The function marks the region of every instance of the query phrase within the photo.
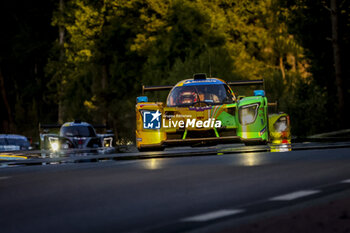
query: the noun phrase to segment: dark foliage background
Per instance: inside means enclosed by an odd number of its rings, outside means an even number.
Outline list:
[[[135,97],[141,95],[141,84],[154,85],[173,84],[198,72],[205,72],[226,80],[255,79],[265,78],[268,98],[272,101],[278,101],[280,110],[290,113],[293,134],[301,136],[350,127],[346,119],[350,93],[349,84],[350,66],[346,64],[350,49],[350,2],[343,0],[323,0],[319,1],[305,0],[290,1],[268,0],[255,1],[247,0],[236,1],[222,0],[132,0],[128,1],[96,0],[45,0],[29,1],[1,1],[0,85],[1,133],[20,133],[37,139],[39,122],[50,123],[62,122],[79,119],[95,123],[104,123],[114,128],[121,141],[133,140],[135,123],[134,114]],[[340,47],[339,64],[335,63],[334,46]],[[150,95],[152,99],[164,100],[165,93]],[[336,85],[336,70],[340,71],[341,87]],[[332,17],[338,19],[336,31],[332,29]],[[343,90],[344,102],[339,104],[339,90]],[[332,14],[332,1],[339,8]],[[337,31],[339,39],[334,40]]]

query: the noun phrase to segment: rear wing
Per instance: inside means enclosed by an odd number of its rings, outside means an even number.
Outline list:
[[[39,123],[39,132],[43,131],[41,130],[57,129],[62,128],[60,127],[64,124],[43,124]],[[92,125],[93,128],[98,129],[108,129],[111,128],[106,125],[100,124],[95,124],[97,125]]]
[[[113,129],[107,125],[103,125],[101,124],[99,125],[92,125],[95,130],[97,131],[97,129],[105,129],[102,131],[106,133],[102,134],[100,135],[109,135],[109,136],[113,134],[114,136]],[[100,131],[101,133],[101,130]]]
[[[232,81],[228,81],[227,84],[231,86],[245,86],[258,85],[262,85],[264,90],[265,88],[264,79],[259,79],[261,80],[250,80]],[[146,86],[142,85],[142,93],[144,96],[144,92],[151,91],[170,91],[173,87],[173,85],[155,86]]]
[[[228,81],[227,84],[231,86],[247,86],[258,85],[262,85],[264,90],[265,88],[265,86],[264,79],[259,79],[261,80],[249,80],[233,81]]]
[[[259,85],[263,86],[263,90],[265,90],[265,86],[264,79],[259,79],[261,80],[251,80],[233,81],[228,81],[227,84],[231,86],[248,86]],[[273,102],[268,103],[268,107],[273,107],[277,112],[278,105],[277,101]]]
[[[98,129],[106,129],[111,128],[106,125],[99,124],[101,125],[93,125],[92,124],[93,128]]]
[[[61,127],[63,125],[61,124],[43,124],[39,123],[39,132],[43,132],[44,131],[45,133],[48,132],[49,129],[57,129]]]
[[[144,95],[144,92],[149,91],[166,91],[166,90],[170,91],[173,87],[173,85],[161,86],[144,86],[143,84],[142,89],[142,95]]]

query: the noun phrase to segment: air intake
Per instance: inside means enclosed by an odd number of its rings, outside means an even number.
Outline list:
[[[208,76],[204,73],[196,73],[198,74],[194,74],[193,77],[194,80],[205,80],[207,77]]]

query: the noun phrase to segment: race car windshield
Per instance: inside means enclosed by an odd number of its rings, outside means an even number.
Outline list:
[[[192,106],[198,103],[205,103],[208,105],[218,105],[222,104],[233,103],[235,99],[229,88],[224,84],[213,84],[209,85],[203,85],[183,86],[175,87],[171,92],[168,97],[167,102],[167,106],[173,107],[188,106]]]
[[[96,137],[96,134],[94,130],[91,126],[65,126],[67,127],[62,127],[61,132],[61,136],[70,137]]]

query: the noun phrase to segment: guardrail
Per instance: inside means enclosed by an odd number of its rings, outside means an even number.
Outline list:
[[[22,160],[8,160],[0,161],[0,167],[5,167],[23,165],[41,165],[63,163],[70,163],[87,162],[103,160],[134,160],[138,159],[161,158],[183,157],[196,156],[220,156],[225,154],[246,153],[270,152],[271,148],[268,146],[241,146],[243,147],[209,148],[198,148],[190,150],[177,150],[169,151],[147,152],[133,152],[123,153],[101,154],[93,154],[79,155],[78,150],[81,153],[88,151],[84,149],[76,149],[69,151],[70,155],[63,157],[48,157],[41,155],[43,157],[33,157]],[[326,149],[331,149],[350,148],[350,142],[342,142],[344,143],[322,144],[292,144],[291,147],[292,151],[303,150]],[[45,151],[41,151],[42,154],[45,154]]]

